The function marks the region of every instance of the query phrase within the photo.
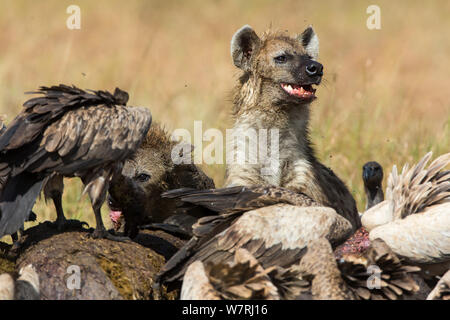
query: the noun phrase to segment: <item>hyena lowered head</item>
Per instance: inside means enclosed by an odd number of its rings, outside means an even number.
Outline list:
[[[199,168],[193,164],[174,164],[171,157],[172,149],[178,143],[171,140],[169,135],[159,124],[152,124],[145,141],[133,156],[125,162],[121,174],[115,176],[111,183],[109,191],[110,195],[108,202],[111,210],[111,219],[115,222],[125,220],[125,234],[133,238],[137,234],[139,225],[150,223],[159,223],[164,221],[175,213],[177,205],[173,199],[162,199],[160,194],[168,190],[184,187],[200,189],[214,188],[214,182]],[[196,217],[192,217],[192,223],[196,221]]]
[[[316,159],[309,137],[308,128],[310,104],[315,98],[315,86],[320,84],[323,74],[323,66],[317,61],[319,49],[319,40],[313,29],[309,27],[300,35],[292,37],[283,32],[267,31],[260,38],[250,26],[245,26],[236,32],[231,41],[231,54],[234,64],[243,71],[235,90],[233,114],[235,119],[234,128],[234,139],[227,141],[227,151],[233,153],[227,159],[227,174],[226,185],[274,185],[305,193],[317,202],[332,207],[351,222],[355,230],[361,226],[354,199],[342,181],[329,169],[324,166]],[[267,130],[269,138],[273,132],[277,132],[276,143],[267,138],[267,152],[251,147],[253,142],[260,144],[260,139],[251,141],[253,131],[260,136],[261,129]],[[254,159],[257,151],[257,161],[235,161],[247,158],[247,152]],[[272,152],[277,155],[274,160]]]

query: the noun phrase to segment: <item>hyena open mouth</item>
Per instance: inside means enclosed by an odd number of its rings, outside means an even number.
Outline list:
[[[114,199],[110,196],[109,196],[107,201],[110,211],[109,215],[110,219],[113,224],[114,228],[115,231],[119,230],[123,222],[123,220],[122,209],[117,206]]]
[[[302,85],[290,84],[282,83],[281,86],[285,92],[292,96],[293,96],[306,100],[310,100],[315,98],[315,93],[316,89],[313,88],[312,85]]]

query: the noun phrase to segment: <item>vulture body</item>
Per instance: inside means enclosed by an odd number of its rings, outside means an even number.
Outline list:
[[[241,248],[236,250],[233,261],[226,263],[219,262],[213,263],[209,263],[205,266],[201,261],[196,261],[189,266],[184,276],[180,296],[180,300],[218,300],[222,299],[227,300],[246,299],[257,300],[288,300],[293,299],[305,291],[309,290],[309,281],[303,279],[300,273],[292,270],[290,268],[286,269],[276,266],[265,269],[261,266],[254,256],[244,249]]]
[[[234,256],[233,262],[228,264],[226,263],[209,264],[205,267],[201,261],[196,261],[189,266],[183,279],[183,284],[180,295],[180,300],[204,300],[237,299],[279,299],[279,295],[276,288],[265,273],[265,270],[260,266],[255,258],[246,249],[238,249]]]
[[[329,241],[323,238],[319,238],[308,245],[306,253],[300,262],[290,268],[293,272],[297,272],[304,279],[311,279],[310,295],[313,300],[390,300],[407,299],[413,297],[420,289],[413,276],[420,268],[404,264],[381,239],[373,240],[370,246],[364,252],[356,254],[355,253],[345,254],[340,258],[336,259]],[[298,297],[304,299],[311,299],[304,293]]]
[[[390,174],[386,191],[386,200],[371,208],[364,213],[362,217],[363,226],[369,231],[370,241],[381,237],[395,253],[413,263],[417,263],[426,269],[441,275],[450,267],[450,170],[444,170],[450,162],[450,153],[438,157],[426,168],[427,164],[431,158],[432,154],[428,153],[411,170],[407,164],[399,175],[395,166]]]
[[[63,190],[62,177],[80,177],[85,186],[85,192],[89,193],[97,224],[93,236],[98,238],[103,237],[113,238],[105,230],[101,216],[100,209],[105,199],[111,177],[121,168],[122,164],[139,146],[146,135],[151,123],[151,113],[145,108],[125,107],[129,94],[117,88],[114,94],[104,91],[85,91],[72,86],[59,85],[50,87],[41,87],[37,94],[43,94],[25,102],[23,111],[15,118],[0,138],[0,178],[5,181],[0,199],[0,236],[14,233],[20,228],[30,212],[43,185],[46,185],[44,192],[54,200],[57,211],[59,224],[64,226],[65,220],[61,204],[61,197]]]
[[[220,189],[199,191],[182,189],[166,192],[165,197],[177,197],[186,203],[189,211],[189,204],[206,208],[220,215],[201,217],[193,227],[194,237],[170,259],[162,269],[156,281],[158,283],[170,283],[181,280],[188,266],[198,259],[204,263],[220,261],[224,263],[231,260],[236,250],[240,248],[245,249],[256,258],[263,268],[274,266],[287,267],[300,260],[309,241],[313,240],[319,237],[326,237],[335,245],[340,243],[350,234],[352,227],[350,222],[336,213],[334,209],[320,206],[306,195],[278,187],[230,187]]]
[[[367,300],[386,299],[408,299],[418,292],[419,288],[413,277],[413,273],[419,271],[418,267],[404,265],[382,240],[375,240],[369,249],[359,255],[350,254],[339,259],[335,259],[330,242],[324,238],[318,238],[309,242],[306,248],[306,252],[298,263],[293,264],[288,268],[277,266],[264,268],[250,252],[241,248],[237,249],[232,260],[227,262],[217,261],[210,261],[205,263],[200,260],[195,261],[188,267],[184,276],[181,291],[181,300],[260,299],[291,300],[295,299],[308,300],[350,300],[363,299]],[[378,279],[376,272],[380,273]]]

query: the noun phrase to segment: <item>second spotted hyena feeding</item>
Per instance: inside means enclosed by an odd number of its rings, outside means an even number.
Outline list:
[[[361,225],[355,201],[343,182],[329,169],[320,163],[315,156],[309,137],[308,128],[310,115],[310,104],[316,98],[314,86],[320,85],[323,73],[323,66],[317,61],[319,49],[319,40],[313,29],[309,27],[300,35],[292,37],[283,32],[268,31],[259,37],[251,27],[245,26],[236,32],[231,41],[231,53],[234,64],[243,71],[235,90],[233,111],[235,122],[233,129],[237,132],[268,130],[278,130],[278,158],[274,166],[271,158],[261,159],[255,164],[228,163],[226,184],[230,186],[235,185],[274,185],[305,193],[320,204],[332,207],[351,222],[355,231]],[[230,158],[246,156],[239,153],[252,149],[248,145],[244,148],[232,147],[233,153]],[[273,149],[268,140],[269,150]]]
[[[125,234],[133,238],[138,233],[138,226],[153,222],[161,223],[174,214],[177,204],[174,200],[161,198],[161,193],[168,190],[185,187],[200,189],[214,188],[214,182],[199,168],[193,164],[174,164],[171,155],[172,150],[177,142],[172,141],[169,134],[159,124],[152,124],[146,138],[134,156],[126,161],[121,173],[114,178],[110,186],[109,206],[112,211],[112,220],[117,223],[118,219],[125,223]],[[197,217],[179,217],[180,221],[191,223],[195,222]]]

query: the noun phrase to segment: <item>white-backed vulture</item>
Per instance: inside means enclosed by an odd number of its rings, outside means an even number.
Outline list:
[[[371,241],[377,238],[383,239],[395,253],[426,268],[439,264],[444,269],[440,271],[434,270],[439,273],[449,268],[450,260],[450,170],[443,170],[450,162],[450,153],[438,157],[426,168],[427,164],[432,156],[431,151],[421,159],[418,164],[410,169],[408,165],[404,166],[402,171],[399,175],[395,166],[390,174],[386,191],[386,200],[373,207],[364,213],[362,217],[363,226],[370,232],[369,236]]]
[[[197,191],[183,189],[170,191],[164,194],[169,197],[177,197],[186,203],[204,207],[214,212],[219,212],[219,215],[200,218],[193,228],[194,237],[170,259],[162,269],[156,280],[156,289],[160,283],[172,283],[181,280],[187,268],[192,262],[199,260],[204,263],[221,261],[225,263],[231,259],[237,249],[244,248],[252,254],[265,269],[272,266],[288,267],[292,264],[299,261],[305,250],[306,245],[312,240],[321,237],[327,237],[335,246],[345,240],[351,232],[352,226],[350,222],[336,213],[334,209],[320,206],[306,195],[278,187],[231,187],[219,189]]]
[[[58,213],[58,223],[64,225],[65,220],[61,205],[62,177],[80,177],[91,200],[97,224],[93,236],[97,238],[106,237],[111,239],[115,238],[105,230],[101,216],[100,209],[105,199],[110,180],[114,173],[121,169],[122,164],[139,146],[146,135],[151,123],[151,115],[148,109],[136,107],[125,107],[129,94],[117,88],[114,94],[104,91],[85,91],[72,86],[59,85],[50,87],[41,87],[37,94],[43,94],[25,102],[23,111],[15,118],[0,138],[0,177],[6,180],[0,199],[0,236],[16,232],[22,225],[32,208],[39,193],[46,181],[45,194],[53,198]]]

